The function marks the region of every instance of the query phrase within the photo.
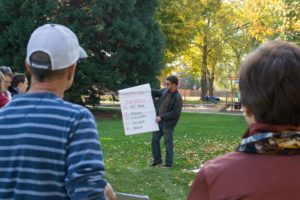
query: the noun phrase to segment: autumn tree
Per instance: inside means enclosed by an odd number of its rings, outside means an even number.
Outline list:
[[[176,70],[183,72],[186,76],[188,72],[192,75],[201,77],[201,97],[203,98],[206,94],[213,95],[213,89],[216,81],[220,83],[225,84],[229,77],[233,76],[237,77],[240,64],[246,54],[267,40],[281,39],[296,42],[299,34],[299,2],[286,0],[252,0],[244,1],[234,0],[228,1],[216,0],[189,0],[185,1],[175,1],[180,5],[187,4],[179,11],[183,14],[185,10],[190,10],[193,15],[186,21],[185,25],[193,28],[188,38],[184,36],[189,35],[184,33],[182,29],[176,31],[183,33],[182,37],[189,41],[187,46],[178,52],[175,62],[171,62],[173,66],[177,66]],[[169,34],[173,36],[176,34]]]
[[[229,51],[234,52],[230,47],[234,47],[234,43],[244,43],[241,40],[244,33],[241,29],[242,29],[244,25],[239,25],[234,22],[237,13],[235,11],[237,6],[229,3],[225,3],[221,1],[206,0],[208,1],[203,1],[192,8],[196,9],[199,16],[194,18],[198,20],[196,21],[194,26],[196,33],[193,39],[190,43],[190,47],[184,55],[184,59],[190,60],[189,65],[191,65],[194,70],[199,70],[201,79],[201,99],[208,93],[211,96],[213,96],[214,83],[216,78],[218,67],[223,66],[219,63],[224,63],[230,55],[232,60],[232,53],[228,53]]]

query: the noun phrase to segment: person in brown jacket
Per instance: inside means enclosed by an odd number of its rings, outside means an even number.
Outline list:
[[[202,168],[191,186],[188,200],[293,200],[300,199],[300,175],[299,171],[300,165],[300,58],[300,48],[289,43],[278,41],[273,41],[262,45],[245,59],[241,67],[239,84],[244,112],[245,117],[249,127],[236,151],[210,161]]]

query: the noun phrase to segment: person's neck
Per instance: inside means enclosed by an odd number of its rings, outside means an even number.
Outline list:
[[[178,88],[173,88],[169,90],[169,92],[174,93],[177,89]]]
[[[26,93],[52,93],[57,96],[61,98],[63,98],[65,90],[61,83],[55,82],[49,82],[35,83],[33,82],[28,92]]]

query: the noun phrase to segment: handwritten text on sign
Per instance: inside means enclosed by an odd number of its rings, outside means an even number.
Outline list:
[[[155,131],[159,130],[157,123],[155,122],[156,114],[151,94],[151,89],[149,84],[144,84],[146,85],[142,85],[122,90],[119,90],[119,95],[123,119],[123,123],[126,135],[130,135],[148,132]]]

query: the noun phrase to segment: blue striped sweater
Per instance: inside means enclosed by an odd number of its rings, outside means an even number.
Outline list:
[[[36,93],[17,96],[8,104],[4,108],[0,109],[0,200],[10,199],[19,200],[36,200],[41,199],[46,200],[87,199],[104,200],[104,188],[107,182],[103,179],[104,173],[104,166],[102,156],[102,152],[94,119],[92,115],[86,108],[73,104],[67,102],[50,93]]]

